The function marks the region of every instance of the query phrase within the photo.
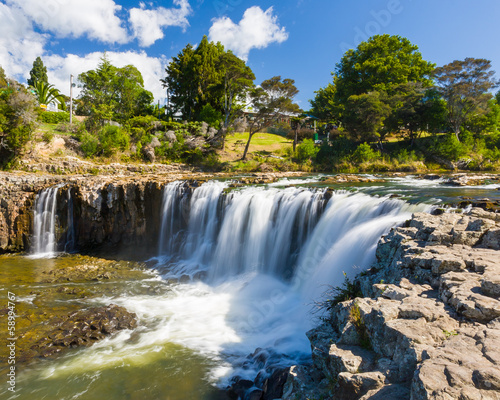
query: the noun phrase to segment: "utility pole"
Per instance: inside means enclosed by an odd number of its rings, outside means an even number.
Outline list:
[[[72,123],[73,105],[73,76],[71,73],[70,78],[70,126]]]

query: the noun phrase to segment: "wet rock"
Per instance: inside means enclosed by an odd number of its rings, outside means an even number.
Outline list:
[[[55,328],[44,338],[39,341],[30,348],[34,352],[31,356],[50,357],[59,353],[65,348],[73,348],[81,346],[89,346],[111,334],[124,329],[133,329],[137,326],[136,315],[127,311],[125,308],[113,304],[106,307],[101,307],[73,312],[57,323]]]
[[[275,370],[269,378],[265,380],[262,389],[262,400],[271,400],[281,398],[283,394],[283,389],[289,373],[289,367],[284,369],[279,369]]]

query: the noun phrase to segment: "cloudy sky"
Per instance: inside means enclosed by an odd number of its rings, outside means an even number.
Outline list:
[[[440,65],[467,57],[487,58],[493,61],[493,66],[500,79],[500,54],[497,43],[500,33],[500,0],[352,0],[293,0],[281,1],[243,0],[168,0],[156,1],[112,0],[0,0],[0,64],[10,76],[25,83],[36,56],[41,57],[48,70],[49,81],[64,93],[69,94],[69,77],[96,67],[104,51],[115,66],[134,65],[143,73],[146,87],[154,93],[156,99],[163,101],[166,93],[159,82],[170,59],[177,54],[189,43],[196,45],[205,34],[213,41],[220,41],[248,63],[255,73],[258,82],[276,75],[294,79],[300,92],[297,99],[303,108],[309,108],[308,100],[314,97],[314,91],[331,81],[330,74],[346,49],[354,47],[371,35],[385,33],[402,35],[418,46],[425,59]]]

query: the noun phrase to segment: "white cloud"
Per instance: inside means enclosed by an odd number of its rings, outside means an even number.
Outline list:
[[[150,57],[144,52],[126,51],[128,52],[107,52],[106,54],[111,63],[118,67],[122,67],[126,65],[134,65],[142,73],[145,88],[153,93],[156,100],[164,100],[166,92],[163,88],[159,80],[165,77],[165,68],[169,61],[164,57],[158,58],[154,57]],[[62,93],[69,95],[70,75],[73,74],[75,83],[79,74],[97,67],[103,55],[103,52],[93,52],[82,57],[72,54],[70,54],[65,57],[54,55],[43,57],[44,63],[48,70],[48,74],[49,82],[54,84]],[[80,88],[75,88],[73,92],[75,98],[80,92]]]
[[[273,16],[273,7],[268,8],[265,12],[258,6],[254,6],[246,10],[241,21],[237,24],[227,17],[215,19],[209,31],[209,36],[210,40],[216,42],[220,41],[225,47],[234,51],[236,55],[245,60],[247,60],[249,52],[253,48],[264,48],[273,43],[281,43],[289,39],[285,27],[280,27],[277,20],[277,16]]]
[[[163,28],[171,26],[177,26],[185,29],[189,24],[187,17],[191,12],[191,8],[189,4],[188,0],[174,0],[174,4],[180,7],[167,9],[163,7],[159,7],[151,10],[145,9],[144,3],[140,4],[141,8],[132,8],[129,12],[129,21],[135,37],[137,37],[141,46],[146,47],[152,45],[155,41],[164,37]]]
[[[17,77],[21,76],[25,78],[29,77],[29,72],[36,57],[43,54],[46,41],[46,36],[33,31],[32,23],[19,9],[11,8],[0,2],[0,64],[4,69],[7,75],[13,77]]]
[[[127,43],[130,39],[128,36],[126,28],[122,27],[122,20],[115,14],[123,8],[112,0],[31,0],[7,0],[7,4],[20,10],[37,25],[43,29],[64,38],[71,37],[79,38],[85,35],[89,38],[108,43]]]

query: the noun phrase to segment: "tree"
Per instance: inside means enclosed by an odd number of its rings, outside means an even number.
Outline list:
[[[2,68],[0,66],[0,167],[5,167],[10,165],[11,161],[21,153],[26,143],[31,139],[32,133],[36,125],[37,115],[35,110],[36,106],[35,98],[20,84],[7,78]]]
[[[241,160],[245,160],[247,155],[251,140],[254,134],[263,129],[268,127],[278,119],[281,115],[299,112],[300,110],[298,105],[292,102],[299,90],[295,87],[295,81],[291,79],[282,79],[278,75],[273,78],[263,81],[260,86],[254,89],[250,92],[251,104],[253,111],[249,126],[249,137],[242,156]]]
[[[167,76],[161,80],[164,86],[168,91],[174,112],[181,112],[184,119],[191,120],[199,119],[200,113],[204,106],[208,104],[214,109],[222,113],[223,111],[223,99],[218,91],[214,91],[214,87],[218,86],[223,80],[223,72],[218,67],[219,59],[224,53],[224,47],[219,43],[209,42],[205,35],[196,49],[189,43],[175,58],[174,56],[166,69]]]
[[[432,85],[430,78],[434,65],[424,60],[416,45],[414,45],[406,38],[385,34],[371,37],[368,41],[360,43],[356,50],[352,49],[346,52],[337,66],[334,74],[335,96],[336,102],[341,105],[345,104],[350,96],[376,91],[383,91],[392,97],[394,89],[399,85],[411,82],[420,82],[424,88]]]
[[[65,98],[53,85],[43,81],[39,81],[35,80],[34,84],[32,87],[35,92],[35,95],[39,103],[39,104],[43,104],[47,105],[56,100],[60,104],[62,109],[64,110],[66,106],[65,105]]]
[[[30,77],[27,81],[28,85],[34,87],[36,82],[43,82],[47,84],[48,84],[47,69],[44,65],[43,62],[40,57],[37,57],[33,63],[33,66],[30,72]]]
[[[224,142],[226,132],[244,106],[247,92],[253,87],[254,74],[244,61],[235,56],[231,51],[225,51],[222,44],[209,42],[205,35],[196,49],[189,44],[173,59],[166,69],[167,76],[161,81],[168,91],[172,106],[174,112],[180,112],[183,118],[189,120],[204,120],[208,115],[211,123],[216,115],[222,115],[223,128],[220,133]]]
[[[230,51],[220,55],[217,65],[218,69],[222,72],[222,82],[212,87],[215,92],[219,91],[223,96],[224,101],[222,106],[224,119],[222,133],[222,147],[224,150],[225,139],[228,129],[245,106],[246,99],[246,95],[250,89],[254,87],[255,76],[250,67],[247,66],[244,61],[237,57]]]
[[[122,122],[134,116],[144,115],[150,112],[150,106],[153,100],[153,95],[143,87],[143,77],[136,67],[130,65],[120,68],[113,66],[105,55],[96,70],[90,70],[79,75],[78,79],[82,90],[79,98],[77,114],[90,116],[88,122],[89,128],[97,128],[103,125],[105,120],[114,120]]]
[[[317,91],[315,91],[316,95],[314,99],[310,100],[311,108],[310,113],[320,120],[330,123],[335,123],[339,120],[340,112],[338,105],[335,100],[335,96],[336,88],[334,84],[330,83],[324,88],[322,88]]]
[[[442,67],[436,68],[433,75],[436,82],[436,86],[442,96],[447,101],[448,116],[448,120],[458,140],[460,131],[463,127],[465,122],[475,114],[481,115],[485,113],[487,109],[487,102],[492,96],[487,92],[497,85],[493,77],[495,72],[491,70],[491,61],[484,59],[467,58],[462,61],[456,60]]]
[[[381,130],[384,120],[390,115],[391,109],[384,100],[385,92],[377,91],[371,91],[371,92],[350,96],[346,103],[346,109],[344,117],[344,123],[346,129],[354,140],[364,142],[369,141],[378,140],[381,147]]]

